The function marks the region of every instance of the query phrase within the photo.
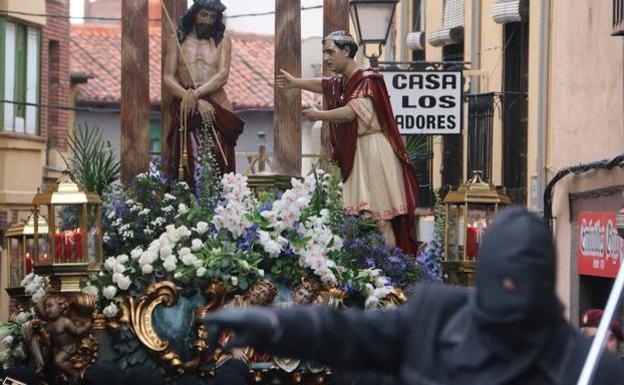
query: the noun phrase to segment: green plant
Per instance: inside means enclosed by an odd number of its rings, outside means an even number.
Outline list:
[[[66,141],[71,154],[67,158],[61,153],[67,167],[76,180],[81,183],[86,190],[96,192],[101,195],[107,186],[117,179],[120,169],[120,162],[116,159],[113,147],[109,142],[102,139],[100,128],[96,126],[82,125],[76,123],[73,128],[72,134]]]
[[[407,137],[406,146],[406,150],[411,161],[414,165],[419,161],[426,159],[431,156],[431,151],[429,148],[429,136],[423,135],[411,135]]]

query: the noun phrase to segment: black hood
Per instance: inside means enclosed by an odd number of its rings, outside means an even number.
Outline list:
[[[539,323],[561,317],[562,307],[555,293],[556,253],[550,230],[544,221],[521,207],[512,207],[498,214],[484,235],[477,264],[475,300],[472,307],[476,317],[479,321],[490,324],[525,323],[523,324]]]

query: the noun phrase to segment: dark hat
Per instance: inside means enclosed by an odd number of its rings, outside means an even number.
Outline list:
[[[602,309],[588,309],[583,315],[581,322],[581,327],[598,327],[604,312]],[[624,331],[622,330],[621,323],[617,320],[612,320],[610,328],[611,331],[619,341],[624,341]]]
[[[226,6],[222,4],[220,0],[194,0],[194,4],[204,7],[217,12],[223,13],[227,8]]]

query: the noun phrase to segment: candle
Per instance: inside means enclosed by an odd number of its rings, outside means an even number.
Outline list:
[[[480,229],[474,226],[468,226],[467,229],[466,255],[467,260],[473,260],[477,257],[480,240]]]
[[[47,253],[44,253],[43,258],[41,264],[48,264],[48,258]]]
[[[67,230],[63,232],[64,241],[63,254],[63,262],[73,262],[75,258],[74,249],[74,232],[71,230]]]
[[[75,259],[81,261],[83,256],[82,253],[82,238],[80,230],[80,228],[76,228],[75,232],[74,233],[74,251]]]
[[[32,272],[32,271],[33,266],[32,259],[29,253],[27,251],[25,261],[26,274],[28,274]]]
[[[58,230],[56,230],[55,235],[55,252],[54,257],[56,262],[61,262],[63,255],[63,234]]]

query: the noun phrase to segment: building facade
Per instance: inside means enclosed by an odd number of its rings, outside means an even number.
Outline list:
[[[50,108],[45,106],[69,106],[69,0],[42,0],[24,1],[6,0],[0,2],[0,9],[3,13],[0,22],[0,101],[0,236],[3,242],[4,231],[11,225],[25,218],[30,212],[32,198],[41,184],[57,179],[64,166],[60,153],[66,150],[65,142],[70,114],[66,109]],[[0,319],[7,319],[9,301],[4,290],[8,277],[8,258],[4,253],[1,258],[0,275]],[[34,15],[54,14],[62,17],[47,17]]]
[[[429,136],[433,151],[430,173],[434,188],[449,188],[467,179],[474,170],[481,170],[486,178],[495,184],[505,186],[512,200],[546,216],[552,227],[558,250],[558,291],[571,319],[574,323],[585,308],[604,306],[614,274],[585,269],[582,251],[582,219],[595,221],[592,212],[610,219],[623,205],[624,174],[618,159],[610,163],[597,161],[616,157],[624,152],[624,47],[621,35],[623,30],[624,2],[616,0],[598,2],[587,0],[568,2],[552,0],[403,0],[398,7],[390,50],[397,61],[444,61],[444,68],[452,67],[454,63],[463,66],[464,86],[463,129],[461,136]],[[608,240],[604,240],[605,259],[619,260],[621,251],[607,250]],[[610,248],[620,248],[621,241],[615,242]],[[592,167],[574,167],[588,162]]]

